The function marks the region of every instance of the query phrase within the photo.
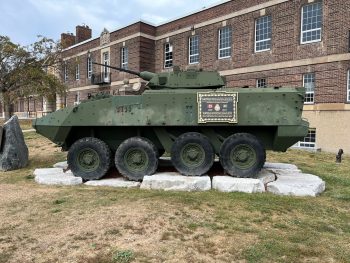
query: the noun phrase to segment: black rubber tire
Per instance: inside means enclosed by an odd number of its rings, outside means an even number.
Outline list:
[[[171,160],[174,166],[178,172],[184,175],[189,176],[200,176],[205,174],[209,171],[212,166],[214,162],[215,154],[212,145],[207,137],[199,133],[193,132],[183,134],[176,139],[172,146],[171,153]],[[191,166],[188,161],[192,161],[187,159],[187,163],[182,157],[183,151],[190,145],[192,145],[201,151],[202,157],[198,160],[200,164],[194,164]]]
[[[94,180],[102,178],[108,171],[110,167],[111,153],[110,149],[106,143],[99,139],[91,137],[87,137],[78,140],[71,146],[68,152],[67,158],[68,166],[71,170],[75,177],[80,177],[86,181],[90,180]],[[91,151],[91,150],[95,153],[99,163],[94,167],[90,169],[86,170],[79,164],[79,160],[83,159],[82,158],[83,151]]]
[[[256,176],[262,168],[266,160],[266,153],[265,149],[263,145],[258,138],[251,134],[245,133],[237,133],[227,138],[223,143],[220,150],[220,161],[222,166],[227,173],[232,176],[243,178],[252,178]],[[244,155],[248,160],[240,160],[242,166],[237,165],[234,163],[233,152],[231,151],[242,148],[247,152],[251,154],[251,158]],[[243,162],[248,162],[247,167],[242,167],[244,166]],[[236,161],[239,162],[238,157],[236,157]]]
[[[115,165],[120,173],[125,177],[133,181],[142,181],[145,175],[153,175],[156,171],[158,167],[158,151],[154,144],[149,140],[145,138],[139,137],[133,137],[124,141],[118,148],[115,155]],[[137,169],[132,170],[127,164],[126,156],[130,150],[141,151],[147,159],[147,163],[144,168],[141,167]]]

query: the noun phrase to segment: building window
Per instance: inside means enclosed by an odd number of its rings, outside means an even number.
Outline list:
[[[263,79],[257,79],[256,86],[258,88],[266,88],[267,86],[267,82],[265,78]]]
[[[103,55],[103,64],[106,65],[104,68],[103,71],[104,78],[107,79],[109,78],[109,68],[107,67],[106,66],[110,65],[109,64],[109,52],[104,52]]]
[[[123,47],[121,50],[121,68],[126,69],[128,69],[128,49],[127,47]]]
[[[271,43],[272,29],[271,16],[265,16],[256,20],[255,31],[255,52],[260,52],[264,51],[271,50]]]
[[[92,59],[93,58],[89,57],[87,59],[87,76],[90,80],[91,79],[92,73]]]
[[[166,43],[164,48],[165,56],[164,68],[171,68],[173,65],[173,47],[170,43]]]
[[[303,85],[306,90],[305,100],[304,102],[308,104],[313,103],[314,103],[314,99],[315,83],[315,74],[313,73],[303,74]]]
[[[305,137],[303,141],[298,142],[295,146],[299,147],[310,148],[316,148],[316,129],[309,129],[307,136]]]
[[[64,68],[64,81],[67,82],[68,80],[68,69],[67,64],[65,61]]]
[[[348,70],[347,79],[347,101],[350,102],[350,70]]]
[[[189,38],[189,64],[192,64],[199,63],[199,36],[197,35]]]
[[[314,3],[303,6],[302,10],[301,25],[301,42],[302,44],[315,42],[321,41],[322,23],[322,2],[317,2],[315,3]]]
[[[76,65],[75,76],[76,80],[79,80],[80,78],[80,65],[78,64]]]
[[[227,58],[231,57],[232,36],[232,31],[231,27],[224,27],[219,30],[219,59]]]

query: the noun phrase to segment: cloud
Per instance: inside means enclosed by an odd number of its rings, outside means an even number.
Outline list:
[[[164,22],[168,20],[168,18],[163,16],[156,15],[148,13],[143,13],[145,14],[142,14],[141,18],[146,21],[156,25]]]
[[[3,13],[0,17],[0,34],[4,34],[10,36],[14,41],[23,44],[28,44],[36,41],[36,35],[43,35],[55,39],[59,39],[61,32],[75,32],[75,26],[84,23],[92,28],[94,36],[98,36],[105,26],[110,31],[111,31],[139,20],[143,19],[154,24],[158,24],[189,13],[216,2],[218,0],[203,0],[199,1],[177,0],[158,0],[151,2],[148,0],[129,0],[127,1],[115,0],[104,1],[100,0],[16,0],[7,1],[0,0],[0,9]]]

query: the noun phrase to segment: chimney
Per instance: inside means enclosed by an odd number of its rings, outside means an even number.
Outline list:
[[[77,44],[86,40],[90,39],[92,36],[92,30],[86,25],[81,25],[83,26],[78,25],[77,27],[76,25],[76,36],[75,43]]]
[[[61,36],[61,44],[63,49],[67,48],[71,46],[75,45],[75,36],[71,33],[62,33]]]

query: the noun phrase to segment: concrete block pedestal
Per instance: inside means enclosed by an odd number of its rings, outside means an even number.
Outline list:
[[[166,173],[160,173],[150,176],[145,176],[143,181],[141,185],[141,189],[165,190],[166,191],[190,191],[188,192],[197,191],[207,191],[211,189],[211,181],[209,176],[188,176],[188,177],[180,175],[179,173],[173,172],[168,172]]]
[[[208,176],[183,176],[176,172],[167,172],[157,173],[151,176],[145,176],[142,183],[129,181],[123,177],[97,180],[86,182],[85,185],[90,186],[104,186],[124,188],[138,188],[152,190],[177,191],[207,191],[212,189],[217,191],[224,192],[261,193],[267,192],[279,195],[296,196],[307,196],[314,197],[325,191],[325,182],[317,176],[309,174],[303,174],[296,165],[277,163],[266,163],[262,171],[258,174],[257,178],[238,178],[222,175],[218,175],[211,178]],[[66,161],[53,165],[60,168],[37,169],[34,171],[35,179],[39,184],[54,185],[78,185],[83,183],[81,178],[75,177],[70,171],[64,172],[67,167]]]
[[[49,185],[79,185],[83,183],[82,178],[78,177],[76,177],[70,172],[63,173],[63,169],[59,168],[45,168],[43,169],[37,169],[34,171],[35,181],[40,184]]]

